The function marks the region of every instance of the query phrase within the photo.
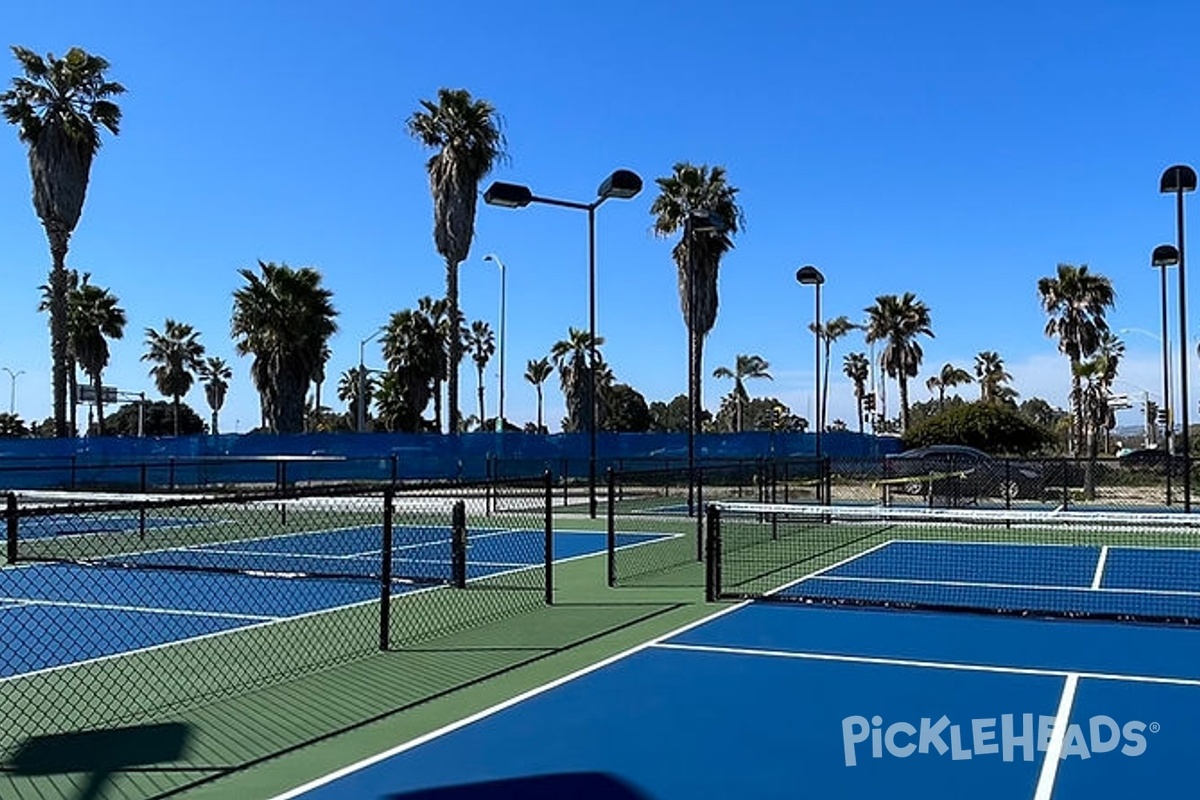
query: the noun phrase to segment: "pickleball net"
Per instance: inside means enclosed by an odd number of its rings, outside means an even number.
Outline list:
[[[710,599],[754,599],[815,605],[899,608],[1197,624],[1200,620],[1200,518],[1178,513],[1148,513],[896,508],[876,506],[814,506],[718,502],[709,506],[706,532],[707,592]]]

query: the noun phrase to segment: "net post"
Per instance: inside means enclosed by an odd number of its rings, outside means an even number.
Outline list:
[[[710,504],[707,510],[707,541],[706,602],[714,602],[719,599],[721,591],[720,556],[720,509],[714,504]]]
[[[467,536],[465,505],[465,500],[459,500],[454,503],[452,510],[452,580],[454,587],[462,589],[466,587],[467,564],[466,566]]]
[[[392,577],[392,572],[394,489],[388,486],[384,491],[383,506],[383,529],[381,547],[381,571],[379,650],[388,651],[390,644],[390,608]]]
[[[551,471],[547,470],[543,472],[545,541],[544,540],[545,597],[546,605],[553,605],[554,586],[553,577],[554,557],[553,534],[553,487]]]
[[[17,506],[16,494],[10,491],[6,496],[6,508],[5,512],[6,524],[6,555],[8,564],[14,564],[17,560],[18,527]]]
[[[607,585],[611,588],[616,586],[617,579],[616,570],[616,546],[617,540],[615,522],[615,490],[616,484],[614,470],[609,466],[606,471],[607,496],[606,519],[607,541],[606,547],[607,553]]]

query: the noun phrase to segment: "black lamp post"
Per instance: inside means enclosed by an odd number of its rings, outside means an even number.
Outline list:
[[[592,519],[597,516],[596,479],[596,426],[598,413],[596,374],[596,294],[595,271],[595,211],[606,199],[631,199],[642,190],[642,179],[631,170],[619,169],[608,176],[597,189],[597,199],[590,203],[565,200],[534,195],[528,186],[503,182],[493,182],[484,193],[484,203],[507,208],[522,208],[533,202],[587,211],[588,217],[589,281],[589,356],[590,388],[589,437],[589,513]]]
[[[1186,316],[1186,298],[1183,194],[1196,190],[1197,174],[1191,167],[1186,165],[1174,165],[1165,170],[1160,179],[1160,193],[1174,193],[1176,197],[1176,221],[1179,291],[1179,312],[1181,349],[1180,366],[1181,396],[1180,403],[1184,474],[1183,478],[1184,512],[1190,511],[1191,489],[1190,485],[1191,467],[1187,360],[1188,356]]]
[[[1173,245],[1159,245],[1150,256],[1150,265],[1157,268],[1162,279],[1163,310],[1163,434],[1166,441],[1166,455],[1170,456],[1175,450],[1173,430],[1175,417],[1171,414],[1171,349],[1169,342],[1168,326],[1166,326],[1166,268],[1180,263],[1180,251]],[[1166,504],[1171,505],[1171,471],[1169,468],[1166,472]]]
[[[802,285],[811,285],[815,287],[815,303],[814,334],[816,343],[815,350],[815,376],[816,380],[814,396],[815,437],[815,451],[817,459],[821,460],[822,452],[821,443],[822,413],[820,393],[821,379],[821,335],[820,331],[821,309],[820,301],[821,295],[821,288],[825,280],[823,275],[815,266],[807,265],[800,268],[796,274],[796,281]]]

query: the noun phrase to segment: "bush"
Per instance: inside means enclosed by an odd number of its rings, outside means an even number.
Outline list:
[[[1054,438],[1049,431],[1025,419],[1014,409],[998,403],[980,401],[950,408],[925,420],[906,432],[903,439],[906,448],[918,447],[939,444],[954,444],[970,446],[995,455],[1030,455],[1041,451],[1053,444]]]

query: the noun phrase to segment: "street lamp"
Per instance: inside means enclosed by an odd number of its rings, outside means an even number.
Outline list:
[[[642,188],[642,179],[630,170],[618,169],[605,178],[598,188],[596,201],[588,203],[538,196],[527,186],[503,182],[493,182],[484,193],[484,203],[506,208],[522,208],[533,202],[586,211],[588,215],[589,280],[590,392],[589,437],[589,512],[592,519],[597,516],[596,479],[596,430],[597,410],[596,357],[595,210],[608,199],[630,199],[639,194]]]
[[[1181,396],[1180,404],[1181,416],[1182,443],[1184,459],[1184,512],[1190,511],[1191,489],[1191,459],[1189,433],[1189,402],[1188,395],[1186,303],[1184,228],[1184,211],[1183,194],[1196,190],[1197,174],[1191,167],[1186,165],[1174,165],[1164,171],[1160,179],[1160,193],[1174,193],[1176,197],[1176,223],[1179,289],[1179,316],[1181,349],[1180,366]]]
[[[1165,244],[1153,249],[1151,261],[1152,267],[1160,269],[1161,285],[1161,325],[1163,406],[1166,419],[1164,426],[1167,454],[1173,453],[1173,417],[1171,407],[1171,394],[1168,321],[1167,268],[1179,264],[1179,253],[1175,245]],[[1170,476],[1168,469],[1168,481]]]
[[[696,210],[688,213],[684,223],[684,239],[687,250],[688,299],[687,305],[689,426],[688,430],[689,514],[695,512],[699,526],[702,515],[696,507],[695,492],[697,484],[695,470],[695,437],[701,423],[701,407],[700,386],[702,375],[695,358],[699,342],[697,308],[699,296],[695,254],[695,233],[720,233],[727,229],[727,223],[719,214],[704,210]],[[702,539],[698,532],[698,546]]]
[[[501,284],[499,324],[499,379],[497,432],[503,432],[504,426],[505,371],[505,326],[506,312],[505,308],[506,282],[506,272],[504,263],[494,254],[487,254],[482,260],[493,262],[497,265],[500,271]]]
[[[379,334],[384,332],[386,328],[381,326],[366,338],[360,340],[360,355],[358,379],[358,395],[356,429],[359,432],[364,432],[366,428],[366,389],[367,385],[366,370],[364,360],[364,353],[365,345],[375,339]]]
[[[15,391],[16,381],[19,376],[24,374],[24,370],[19,370],[14,372],[11,368],[5,367],[2,369],[9,375],[11,383],[10,394],[10,408],[9,412],[10,416],[15,415]]]
[[[814,411],[815,420],[815,451],[818,461],[822,455],[821,440],[822,414],[820,390],[821,382],[821,335],[820,331],[821,309],[821,287],[825,281],[823,274],[814,266],[807,265],[800,268],[796,273],[796,279],[799,284],[815,286],[815,314],[814,319],[815,353],[815,377],[816,381]]]

